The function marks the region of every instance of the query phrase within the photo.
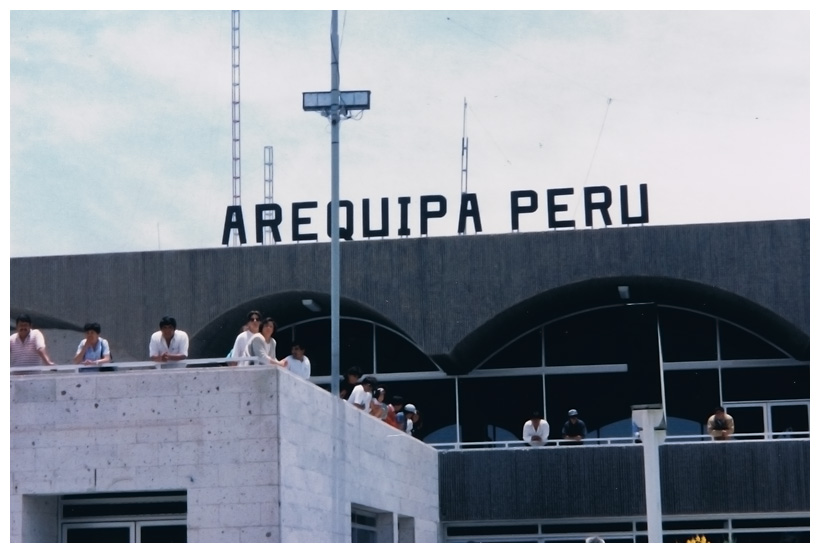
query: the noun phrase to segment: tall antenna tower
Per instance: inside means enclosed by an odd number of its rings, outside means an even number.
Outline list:
[[[463,113],[463,130],[461,156],[461,193],[466,195],[468,188],[468,138],[466,135],[466,114],[467,106],[466,97],[464,98]]]
[[[264,168],[263,172],[264,176],[264,204],[273,204],[273,146],[265,146],[263,154],[264,164]],[[269,245],[274,243],[272,229],[265,225],[264,229],[263,240],[263,244]]]
[[[241,159],[240,105],[240,14],[239,10],[232,10],[232,180],[233,206],[241,206]],[[239,245],[238,229],[234,228],[232,232],[232,245]]]

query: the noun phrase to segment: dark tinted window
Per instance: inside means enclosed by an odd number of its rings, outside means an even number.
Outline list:
[[[809,399],[809,366],[800,366],[798,367],[770,367],[731,369],[726,369],[722,371],[724,401],[751,401],[789,399]]]
[[[717,360],[717,340],[715,319],[707,316],[678,309],[668,308],[658,308],[663,358],[665,362]]]
[[[140,543],[187,543],[187,525],[181,524],[179,525],[143,525],[140,529]]]
[[[435,371],[439,370],[436,366],[427,356],[404,337],[381,327],[376,327],[376,345],[377,373],[400,373],[426,371]]]
[[[664,375],[666,398],[667,416],[697,421],[704,424],[713,413],[716,406],[720,404],[718,373],[717,369],[695,370],[666,371]]]
[[[539,328],[518,339],[493,356],[484,364],[479,368],[486,369],[517,367],[539,367],[543,366],[542,353],[542,330]]]
[[[576,409],[579,413],[579,418],[585,422],[588,431],[592,432],[603,426],[632,416],[629,402],[624,400],[624,392],[628,387],[628,372],[608,373],[546,376],[547,407],[547,419],[550,424],[550,437],[559,437],[562,426],[567,419],[568,409]]]
[[[787,356],[766,342],[744,330],[734,325],[721,321],[719,326],[721,350],[721,358],[727,360],[750,359],[771,359],[784,358]]]
[[[460,379],[459,384],[460,421],[462,426],[462,441],[480,442],[485,441],[504,441],[510,437],[499,433],[501,429],[520,439],[524,422],[530,418],[533,410],[543,410],[542,383],[542,376],[519,376],[517,377],[501,377],[478,379]]]
[[[555,322],[545,326],[545,354],[547,366],[581,365],[626,363],[626,353],[623,346],[624,340],[622,335],[624,311],[618,308],[605,308],[572,316]]]

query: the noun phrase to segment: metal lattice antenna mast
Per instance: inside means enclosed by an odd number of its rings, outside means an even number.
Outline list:
[[[265,146],[263,154],[264,164],[264,204],[273,204],[273,146]],[[273,236],[272,229],[265,225],[263,237],[263,244],[268,245],[273,243]]]
[[[466,114],[467,106],[466,97],[464,98],[463,115],[463,131],[461,155],[461,193],[463,194],[467,193],[468,187],[468,138],[466,135]]]
[[[241,206],[241,159],[240,105],[240,14],[239,10],[232,10],[232,168],[233,206]],[[239,245],[238,229],[234,228],[232,232],[232,245]]]

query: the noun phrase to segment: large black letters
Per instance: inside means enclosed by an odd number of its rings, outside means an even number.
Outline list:
[[[520,191],[511,191],[511,228],[514,232],[519,230],[519,215],[522,213],[532,213],[536,211],[538,206],[538,198],[536,192],[531,190],[524,190]],[[529,198],[529,205],[521,205],[519,200],[523,198]]]
[[[476,233],[482,232],[482,228],[476,193],[468,193],[463,195],[462,193],[458,227],[458,233],[463,234],[466,229],[466,221],[467,217],[473,218],[474,229]]]
[[[270,228],[276,244],[282,240],[278,227],[282,219],[282,211],[280,205],[275,204],[258,204],[255,206],[256,216],[256,239],[257,243],[263,243],[263,231],[265,227]],[[263,214],[267,211],[273,211],[273,219],[265,219]]]
[[[228,206],[223,229],[222,245],[228,245],[230,233],[231,229],[238,229],[239,237],[240,244],[246,244],[246,238],[243,216],[241,206]]]
[[[421,207],[420,210],[420,231],[422,235],[428,235],[428,220],[432,218],[440,218],[446,216],[447,206],[446,197],[439,195],[425,195],[420,198]],[[434,203],[437,203],[439,207],[434,211],[430,210],[429,205]]]

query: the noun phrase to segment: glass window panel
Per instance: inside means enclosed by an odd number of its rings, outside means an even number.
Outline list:
[[[463,442],[476,442],[493,441],[493,433],[499,441],[504,441],[508,438],[499,437],[502,433],[499,429],[505,430],[520,440],[523,426],[530,417],[533,411],[543,409],[542,385],[542,376],[519,376],[512,377],[472,378],[459,380],[459,403]],[[550,424],[550,437],[555,432],[552,421],[547,420]]]
[[[733,541],[736,543],[810,543],[810,531],[791,531],[773,531],[771,532],[733,533]]]
[[[669,308],[659,308],[658,312],[661,336],[661,344],[664,362],[700,361],[717,360],[717,339],[715,318],[684,310]]]
[[[185,524],[173,525],[147,525],[143,524],[140,528],[140,543],[187,543],[187,528]]]
[[[726,412],[733,417],[735,426],[734,439],[763,439],[763,436],[743,436],[743,434],[762,434],[765,430],[765,411],[764,406],[726,406]]]
[[[809,410],[808,405],[773,405],[771,408],[771,431],[777,434],[775,437],[808,437],[808,435],[800,432],[809,432]]]
[[[627,363],[627,356],[623,346],[623,340],[620,332],[623,328],[623,310],[616,308],[605,308],[572,316],[552,323],[545,326],[545,354],[547,366],[580,365]]]
[[[373,346],[373,324],[368,322],[342,319],[340,323],[340,371],[344,372],[348,368],[355,365],[361,368],[365,374],[373,372],[374,365]],[[331,341],[329,332],[326,340]]]
[[[384,328],[376,327],[376,347],[377,373],[400,373],[424,371],[439,371],[438,367],[421,351],[406,338]]]
[[[623,391],[627,388],[629,380],[626,372],[619,373],[602,373],[551,375],[546,377],[547,409],[547,420],[550,424],[550,438],[559,438],[562,426],[567,419],[567,410],[575,408],[579,413],[579,418],[585,422],[588,432],[593,432],[604,426],[626,418],[631,418],[631,409],[628,401],[624,401]]]
[[[748,359],[774,359],[787,357],[784,353],[752,334],[732,324],[721,321],[719,327],[721,351],[721,359],[729,360]]]
[[[484,364],[480,368],[484,369],[528,367],[540,367],[543,365],[542,354],[542,330],[539,328],[523,336],[494,355]]]
[[[666,412],[668,417],[695,421],[704,426],[716,407],[720,403],[718,373],[717,369],[707,369],[705,370],[686,370],[664,371],[664,386],[666,394]],[[679,434],[692,435],[692,427],[684,427],[677,425],[673,428],[670,422],[668,434]],[[706,426],[694,433],[700,434]]]
[[[798,366],[794,367],[767,367],[722,369],[723,400],[732,402],[772,400],[808,400],[810,396],[809,381],[809,366]]]
[[[126,526],[104,527],[74,527],[66,529],[66,543],[131,543],[131,524]]]

